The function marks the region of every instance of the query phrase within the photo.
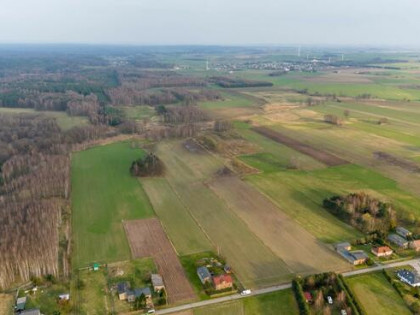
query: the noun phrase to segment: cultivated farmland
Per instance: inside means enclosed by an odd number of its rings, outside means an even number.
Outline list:
[[[215,174],[223,166],[222,162],[198,147],[193,149],[191,143],[186,150],[184,142],[178,142],[163,143],[159,144],[157,154],[164,162],[167,168],[166,176],[170,185],[175,191],[196,221],[208,236],[214,245],[226,259],[229,264],[233,267],[241,282],[246,286],[267,285],[290,279],[290,271],[284,261],[278,257],[269,249],[261,241],[247,226],[244,222],[229,209],[228,205],[208,188],[204,182]]]
[[[334,166],[341,165],[349,163],[342,159],[327,152],[321,151],[312,147],[308,145],[295,140],[281,134],[275,131],[265,127],[254,127],[253,130],[273,140],[286,145],[302,153],[306,154],[319,161],[329,166]]]
[[[224,199],[232,210],[248,225],[249,229],[259,237],[277,256],[281,257],[292,271],[300,274],[317,273],[330,270],[343,270],[348,268],[348,264],[338,257],[334,252],[319,241],[287,215],[276,207],[272,202],[254,188],[250,186],[246,183],[233,176],[226,176],[217,178],[211,182],[210,186],[220,198]]]
[[[124,221],[124,226],[130,246],[133,258],[152,257],[156,264],[159,272],[162,276],[164,281],[168,297],[168,302],[172,304],[194,300],[196,297],[192,288],[186,277],[178,258],[160,223],[155,217],[151,219]]]
[[[165,178],[147,178],[142,180],[143,186],[151,202],[156,213],[161,221],[168,236],[172,242],[179,255],[187,255],[199,252],[210,250],[212,246],[206,236],[196,223],[186,207],[183,204]]]
[[[83,266],[95,261],[108,262],[125,260],[130,258],[130,252],[121,221],[153,216],[153,211],[146,195],[137,179],[130,176],[129,169],[132,161],[136,160],[145,153],[141,150],[131,148],[129,144],[123,142],[109,145],[101,146],[74,154],[72,160],[72,219],[74,244],[73,265],[77,267]]]

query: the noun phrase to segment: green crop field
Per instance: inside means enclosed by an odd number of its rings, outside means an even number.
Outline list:
[[[367,314],[387,314],[391,315],[398,314],[411,314],[410,310],[406,307],[402,298],[389,283],[381,272],[347,278],[346,281],[362,306],[365,310]]]
[[[275,292],[248,298],[237,301],[208,306],[194,310],[194,315],[217,315],[221,314],[234,315],[248,315],[271,314],[288,315],[299,314],[297,304],[291,290],[283,290]]]
[[[162,178],[151,178],[142,180],[143,186],[151,202],[156,213],[161,221],[164,228],[175,248],[180,255],[187,255],[198,252],[210,250],[212,247],[209,241],[194,220],[187,209],[168,183],[166,179]]]
[[[10,108],[0,107],[0,114],[11,114],[9,115],[18,114],[35,114],[44,115],[48,117],[55,118],[60,128],[64,130],[68,130],[74,127],[83,126],[87,125],[89,122],[87,117],[75,116],[69,116],[66,112],[50,111],[37,111],[33,109],[25,108]]]
[[[78,267],[97,261],[102,262],[107,262],[130,259],[130,252],[122,224],[122,220],[145,218],[154,215],[151,205],[139,181],[130,175],[129,169],[132,162],[143,155],[145,151],[130,148],[129,143],[122,142],[94,148],[74,154],[72,160],[72,220],[74,244],[73,266]]]

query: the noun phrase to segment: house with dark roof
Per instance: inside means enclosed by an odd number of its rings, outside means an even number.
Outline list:
[[[231,275],[227,274],[222,274],[224,275],[214,276],[213,279],[213,283],[215,290],[222,290],[230,288],[234,287],[233,286],[233,280]]]
[[[121,282],[117,284],[117,289],[118,295],[120,300],[126,300],[127,298],[127,294],[130,289],[130,286],[128,282]]]
[[[347,251],[351,250],[351,244],[348,242],[341,242],[343,243],[339,243],[335,244],[335,247],[336,251]]]
[[[127,291],[127,301],[131,303],[132,302],[134,302],[136,298],[140,297],[142,294],[144,295],[146,300],[146,304],[150,303],[152,298],[152,294],[150,288],[148,287],[144,287],[142,288],[135,288],[137,289]]]
[[[389,234],[388,236],[388,240],[399,247],[402,248],[406,249],[408,246],[408,241],[404,238],[399,235],[395,234]]]
[[[399,227],[401,226],[397,227],[396,228],[396,233],[401,236],[407,239],[407,238],[412,236],[412,232],[403,227]]]
[[[366,263],[366,261],[368,258],[367,254],[362,250],[349,251],[343,250],[342,251],[338,251],[339,254],[353,265],[358,265]]]
[[[415,272],[404,269],[397,271],[397,277],[403,282],[413,287],[417,287],[420,286],[420,279],[419,275]]]
[[[201,283],[204,284],[207,282],[211,282],[211,275],[207,267],[203,266],[198,268],[197,269],[197,274],[200,279]]]

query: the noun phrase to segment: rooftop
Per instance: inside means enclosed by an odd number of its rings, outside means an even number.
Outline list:
[[[386,246],[380,246],[378,247],[374,247],[372,250],[379,254],[386,253],[392,251],[392,249],[390,247]]]
[[[233,283],[233,280],[231,276],[229,275],[223,274],[225,275],[214,276],[213,279],[215,285],[216,285],[220,284],[224,282]]]
[[[405,281],[412,285],[420,283],[420,279],[419,275],[415,272],[414,272],[404,269],[397,271],[398,278],[404,278]]]
[[[162,286],[164,285],[163,282],[162,276],[158,274],[152,274],[151,277],[151,279],[153,286]]]
[[[197,273],[200,277],[201,278],[203,279],[211,277],[211,275],[207,267],[202,266],[202,267],[197,268]]]

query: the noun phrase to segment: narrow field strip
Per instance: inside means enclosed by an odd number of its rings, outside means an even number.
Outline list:
[[[197,299],[193,289],[187,279],[183,269],[175,252],[162,227],[158,219],[152,217],[151,219],[124,221],[124,226],[129,243],[133,258],[153,257],[159,272],[163,278],[168,296],[168,302],[171,304],[190,301]]]

